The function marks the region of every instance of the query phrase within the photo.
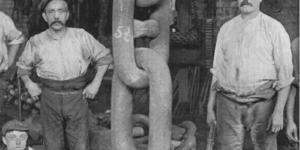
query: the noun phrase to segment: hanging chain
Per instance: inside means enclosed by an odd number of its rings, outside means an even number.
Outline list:
[[[115,68],[113,77],[112,90],[112,149],[117,150],[136,150],[132,137],[132,92],[131,88],[143,88],[149,86],[150,94],[150,110],[149,115],[150,121],[148,150],[169,150],[171,141],[171,119],[172,97],[172,93],[170,72],[167,63],[169,55],[169,34],[170,18],[171,14],[169,4],[169,0],[114,0],[113,9],[113,52]],[[150,19],[145,21],[133,20],[135,4],[138,7],[150,7],[156,9],[150,15]],[[150,37],[150,48],[134,48],[134,38]]]

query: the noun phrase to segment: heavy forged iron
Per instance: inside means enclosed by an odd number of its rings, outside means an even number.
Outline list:
[[[150,86],[150,89],[149,136],[148,150],[167,150],[171,148],[171,120],[172,98],[172,92],[170,72],[167,63],[169,55],[169,38],[170,14],[169,0],[154,0],[150,1],[142,0],[114,0],[113,7],[113,49],[115,68],[112,85],[112,114],[111,119],[112,135],[112,149],[117,150],[136,150],[132,136],[132,95],[131,88],[142,88]],[[135,3],[139,7],[147,7],[155,5],[156,10],[150,15],[150,20],[142,22],[133,19]],[[134,48],[134,38],[145,36],[154,38],[150,42],[150,48]]]

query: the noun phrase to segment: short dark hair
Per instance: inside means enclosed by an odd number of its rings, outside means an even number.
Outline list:
[[[39,5],[40,12],[44,12],[45,10],[45,9],[50,2],[54,0],[42,0]],[[64,1],[67,3],[67,7],[68,5],[68,4],[67,0],[61,0]]]

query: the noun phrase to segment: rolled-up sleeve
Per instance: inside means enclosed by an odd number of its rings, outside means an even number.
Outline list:
[[[85,32],[83,32],[83,36],[82,37],[84,42],[83,44],[86,50],[87,50],[91,57],[93,64],[94,62],[96,66],[107,65],[111,64],[113,61],[112,54],[111,56],[111,51],[104,46],[91,35],[89,33]]]
[[[220,30],[218,34],[215,48],[214,55],[213,64],[213,68],[210,69],[211,74],[212,73],[214,78],[216,78],[216,75],[219,71],[219,69],[221,65],[222,64],[224,59],[222,50],[223,36],[224,25]]]
[[[25,48],[17,63],[16,64],[18,68],[18,76],[30,75],[31,73],[31,71],[34,67],[37,61],[37,58],[36,53],[34,47],[34,43],[31,38],[26,44]]]
[[[273,40],[273,46],[274,50],[273,52],[275,65],[277,70],[277,74],[278,82],[276,89],[278,90],[289,85],[293,82],[294,79],[293,74],[293,68],[291,51],[291,47],[290,40],[289,36],[282,25],[280,24],[279,24],[272,30],[274,30]]]
[[[6,40],[8,45],[13,45],[22,43],[26,40],[25,39],[23,35],[22,32],[17,29],[13,21],[12,20],[12,19],[5,15],[3,19],[4,24],[3,28],[4,26],[5,40]]]

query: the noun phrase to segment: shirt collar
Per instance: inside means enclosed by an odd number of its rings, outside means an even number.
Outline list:
[[[46,32],[47,37],[51,40],[58,40],[63,39],[66,35],[68,31],[68,29],[67,27],[64,33],[63,33],[61,37],[57,38],[54,38],[50,33],[48,28]]]
[[[256,17],[249,20],[246,20],[241,17],[241,15],[239,15],[240,20],[243,22],[248,23],[246,24],[251,23],[257,22],[262,14],[259,10],[259,12],[258,15]]]

